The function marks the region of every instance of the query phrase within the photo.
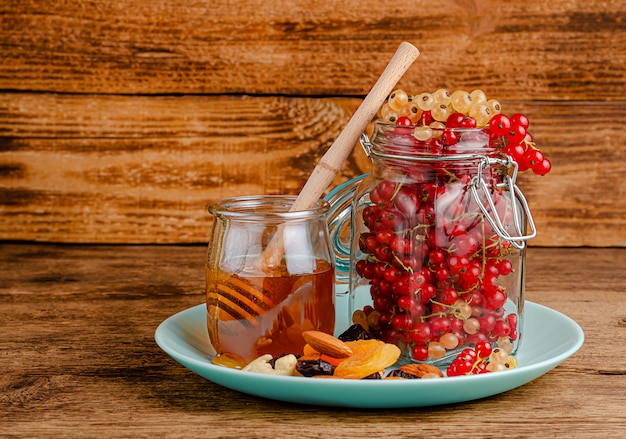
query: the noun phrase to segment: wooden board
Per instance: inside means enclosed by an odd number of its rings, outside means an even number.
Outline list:
[[[348,0],[340,3],[321,0],[264,1],[260,0],[197,0],[193,2],[126,0],[91,3],[42,0],[35,3],[12,0],[5,0],[0,7],[2,18],[0,81],[3,89],[94,93],[152,94],[173,93],[223,94],[228,93],[308,95],[365,95],[401,41],[412,41],[423,53],[405,80],[425,90],[446,87],[484,88],[505,99],[624,99],[626,44],[626,4],[619,2],[582,2],[574,0],[544,0],[529,2],[503,2],[498,0],[412,1],[404,4],[387,0]]]
[[[353,0],[340,3],[316,1],[262,2],[257,0],[176,2],[112,1],[95,4],[44,0],[36,3],[6,0],[0,9],[0,239],[61,242],[160,243],[205,242],[211,225],[205,205],[220,197],[247,194],[298,193],[317,161],[339,133],[402,40],[412,41],[423,53],[398,85],[412,92],[433,91],[439,87],[471,89],[479,87],[502,101],[507,112],[527,112],[538,144],[555,165],[548,177],[521,176],[519,182],[531,205],[539,231],[533,246],[626,246],[626,187],[621,171],[626,163],[626,26],[626,4],[546,0],[528,3],[471,0],[439,2],[416,1],[410,5],[368,0]],[[368,160],[357,147],[336,180],[337,184],[369,170]]]
[[[585,342],[578,352],[552,371],[525,386],[488,398],[448,406],[379,410],[305,406],[272,401],[229,390],[200,377],[168,357],[154,342],[154,331],[167,316],[204,302],[204,246],[123,246],[5,245],[0,245],[0,266],[7,269],[0,278],[0,420],[3,438],[93,438],[98,437],[141,438],[213,438],[217,437],[264,438],[302,438],[408,437],[599,438],[622,438],[625,430],[624,397],[626,390],[624,348],[626,341],[626,271],[626,249],[532,249],[528,252],[526,299],[549,307],[573,318],[585,331]]]
[[[0,238],[9,239],[78,242],[201,242],[206,240],[212,223],[205,207],[214,199],[245,194],[280,193],[296,194],[316,163],[360,101],[356,99],[248,97],[148,97],[47,95],[11,94],[12,109],[1,109],[14,120],[0,119],[11,128],[0,152],[1,177]],[[554,162],[553,172],[544,177],[522,173],[519,184],[528,198],[539,232],[535,245],[561,246],[584,245],[626,245],[626,205],[622,172],[626,164],[626,136],[619,117],[621,103],[581,104],[573,115],[568,104],[511,102],[504,105],[524,110],[535,121],[533,132],[542,149]],[[370,163],[358,146],[336,183],[370,171]],[[574,126],[598,126],[601,131],[585,139]],[[235,119],[221,112],[225,106],[238,115]]]

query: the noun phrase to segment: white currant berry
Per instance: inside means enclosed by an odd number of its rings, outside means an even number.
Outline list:
[[[431,111],[432,108],[435,102],[434,99],[430,93],[421,93],[420,95],[416,96],[413,100],[418,106],[422,111]]]
[[[414,129],[413,134],[413,135],[417,140],[422,141],[426,141],[432,138],[433,136],[433,130],[428,126],[419,126]]]
[[[473,317],[468,319],[464,322],[463,327],[464,330],[467,334],[472,335],[478,333],[478,332],[480,328],[480,324],[479,320]]]
[[[435,104],[431,110],[431,114],[436,121],[445,122],[452,113],[452,108],[445,104]]]
[[[491,112],[492,117],[496,115],[501,113],[502,108],[500,102],[496,99],[490,99],[486,102]]]
[[[477,126],[481,127],[486,126],[491,118],[491,111],[488,106],[486,102],[473,105],[470,110],[469,116],[475,119]]]
[[[489,372],[494,372],[506,370],[507,368],[504,364],[495,362],[490,362],[486,367]]]
[[[517,359],[513,356],[509,356],[509,357],[505,364],[503,365],[508,369],[513,369],[517,367],[518,363]]]
[[[495,348],[490,356],[490,362],[494,362],[502,364],[505,364],[509,357],[509,354],[501,348]]]
[[[389,106],[389,105],[385,104],[381,107],[380,113],[380,117],[384,122],[389,123],[395,123],[399,117],[398,113],[394,110]]]
[[[484,91],[479,89],[475,90],[473,90],[470,94],[470,95],[472,99],[472,105],[478,104],[479,103],[483,103],[487,102],[487,97]]]
[[[443,358],[446,354],[446,349],[438,342],[433,342],[435,341],[428,343],[428,355],[431,359],[435,359],[434,360]]]
[[[449,105],[451,100],[451,95],[447,89],[442,88],[437,90],[432,94],[434,100],[436,104],[440,104]]]
[[[458,338],[455,334],[451,333],[445,333],[440,337],[439,342],[445,349],[449,350],[454,349],[458,346],[459,342]]]
[[[437,139],[440,138],[443,133],[443,130],[446,128],[445,123],[437,121],[434,121],[429,125],[432,130],[432,137]]]
[[[415,103],[409,102],[409,104],[402,109],[400,115],[403,116],[408,117],[413,123],[414,124],[421,118],[422,112],[422,111]]]
[[[466,114],[468,113],[472,103],[472,99],[470,95],[467,91],[461,90],[457,90],[452,93],[450,102],[454,110],[460,113]]]
[[[497,341],[497,345],[498,347],[506,352],[510,355],[513,352],[514,346],[513,342],[511,341],[509,337],[499,337]]]
[[[389,107],[397,112],[399,112],[403,107],[407,106],[409,100],[409,96],[404,90],[398,89],[393,91],[390,95],[388,99],[388,103]]]

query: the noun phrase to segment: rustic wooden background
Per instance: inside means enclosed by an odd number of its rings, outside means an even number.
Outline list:
[[[358,106],[401,41],[413,42],[423,53],[398,86],[412,92],[479,88],[502,101],[506,113],[526,112],[536,141],[554,164],[549,176],[522,175],[519,184],[529,199],[539,230],[535,246],[626,246],[626,186],[622,170],[626,167],[626,2],[540,0],[529,2],[492,0],[414,1],[360,0],[94,0],[3,0],[0,4],[0,239],[51,242],[104,243],[205,243],[211,224],[205,205],[220,197],[248,194],[297,193],[315,165]],[[368,161],[357,147],[337,179],[337,184],[369,170]]]

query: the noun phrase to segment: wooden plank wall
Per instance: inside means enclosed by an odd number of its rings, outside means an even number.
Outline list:
[[[480,88],[503,103],[506,113],[526,112],[539,145],[554,164],[549,176],[521,175],[519,183],[530,202],[539,231],[535,246],[626,246],[626,187],[622,170],[626,165],[626,2],[540,0],[528,2],[493,0],[424,1],[350,0],[74,0],[3,0],[0,6],[0,240],[96,243],[205,243],[211,226],[205,205],[220,197],[248,194],[297,193],[314,166],[362,100],[401,41],[411,41],[423,53],[398,85],[410,92]],[[368,161],[357,147],[337,179],[337,184],[369,170]]]

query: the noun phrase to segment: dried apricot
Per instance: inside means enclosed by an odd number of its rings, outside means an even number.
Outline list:
[[[353,355],[358,353],[370,351],[374,350],[384,345],[383,341],[376,339],[370,339],[366,340],[362,340],[348,341],[344,343],[352,350]]]
[[[372,350],[368,350],[355,353],[338,365],[335,369],[334,376],[347,379],[361,379],[373,374],[394,364],[400,356],[400,349],[394,345],[384,343]],[[361,342],[367,342],[371,340],[361,340]]]

